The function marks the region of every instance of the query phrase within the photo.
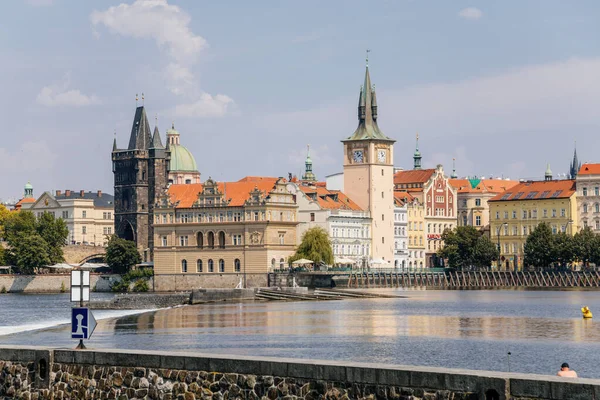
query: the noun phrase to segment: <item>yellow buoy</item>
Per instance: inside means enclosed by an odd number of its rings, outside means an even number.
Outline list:
[[[586,306],[585,306],[581,308],[583,318],[586,319],[590,319],[593,317],[592,313],[588,307]]]

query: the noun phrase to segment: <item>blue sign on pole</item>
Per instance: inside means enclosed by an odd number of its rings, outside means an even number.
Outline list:
[[[96,322],[94,316],[88,308],[72,308],[71,335],[73,339],[89,339],[91,336],[96,326]]]

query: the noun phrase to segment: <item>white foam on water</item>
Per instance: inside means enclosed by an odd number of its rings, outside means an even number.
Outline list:
[[[70,318],[63,318],[59,319],[54,319],[37,323],[33,323],[14,326],[0,326],[0,336],[24,332],[40,330],[46,329],[63,325],[70,324],[71,322]],[[94,317],[97,321],[145,313],[155,311],[158,309],[145,309],[143,310],[92,310]]]

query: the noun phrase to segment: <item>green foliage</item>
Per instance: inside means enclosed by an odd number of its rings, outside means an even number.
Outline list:
[[[22,237],[32,235],[36,233],[36,219],[33,213],[29,211],[21,211],[12,213],[4,220],[4,237],[11,247]]]
[[[110,237],[107,247],[105,259],[110,268],[116,273],[123,274],[128,273],[131,267],[141,262],[141,256],[137,250],[134,242],[119,238],[115,235]]]
[[[447,230],[441,235],[444,242],[444,247],[438,251],[438,255],[443,258],[447,259],[449,267],[459,269],[470,266],[485,267],[490,266],[492,261],[497,258],[498,253],[496,248],[486,236],[482,236],[480,232],[475,228],[471,226],[461,226],[451,230]]]
[[[55,218],[51,213],[44,212],[38,217],[35,225],[37,233],[45,240],[49,247],[49,253],[50,263],[53,264],[59,263],[64,261],[62,246],[64,246],[67,240],[69,232],[65,221],[61,218]]]
[[[6,265],[7,263],[6,256],[6,252],[3,246],[0,243],[0,265]]]
[[[553,242],[553,234],[551,228],[547,223],[540,223],[527,237],[524,248],[524,265],[530,267],[549,267],[554,260]]]
[[[304,232],[301,242],[295,254],[290,257],[288,261],[290,264],[294,261],[304,258],[312,261],[316,264],[323,262],[328,265],[330,265],[334,263],[332,246],[327,232],[322,227],[313,227]]]
[[[553,234],[553,239],[550,248],[552,259],[560,265],[565,266],[577,260],[576,247],[576,238],[564,232],[560,232],[554,235]]]
[[[64,282],[61,282],[60,293],[64,293],[66,292],[66,288]]]
[[[576,258],[581,261],[586,265],[594,259],[596,258],[597,248],[599,245],[599,241],[597,236],[590,227],[586,227],[575,234],[573,247],[575,252]]]
[[[139,279],[134,283],[133,290],[135,292],[147,292],[149,289],[148,281],[144,279]]]
[[[0,238],[4,238],[4,225],[6,220],[9,216],[10,215],[10,211],[2,204],[0,204]]]
[[[12,264],[16,266],[21,273],[26,274],[31,274],[35,273],[36,269],[42,267],[49,265],[50,261],[49,255],[49,246],[39,234],[35,233],[26,236],[19,235],[19,240],[12,244],[9,253],[9,257]]]
[[[111,291],[116,292],[128,292],[130,283],[132,283],[128,280],[124,279],[124,277],[122,277],[121,281],[113,283],[111,286]]]
[[[0,288],[0,293],[2,294],[6,294],[7,292],[7,290],[5,286],[2,286],[1,290]]]

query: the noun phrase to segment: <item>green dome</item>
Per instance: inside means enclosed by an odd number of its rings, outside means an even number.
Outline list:
[[[33,189],[33,187],[30,183],[29,181],[24,187],[26,189]]]
[[[181,145],[170,145],[169,149],[171,154],[170,165],[170,171],[192,171],[197,172],[198,170],[196,162],[192,154],[188,149]]]

